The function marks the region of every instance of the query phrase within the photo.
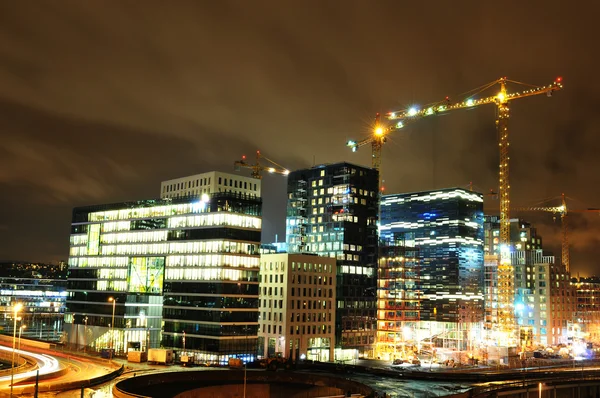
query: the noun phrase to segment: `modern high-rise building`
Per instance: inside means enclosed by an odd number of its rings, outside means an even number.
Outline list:
[[[575,287],[570,284],[570,276],[564,265],[556,264],[553,256],[544,256],[542,250],[515,250],[511,255],[515,278],[515,316],[519,330],[519,345],[524,346],[568,344],[568,329],[574,318],[576,307]]]
[[[498,279],[498,264],[500,252],[499,236],[500,232],[500,224],[499,217],[494,215],[484,216],[484,248],[485,252],[484,267],[485,319],[484,328],[491,333],[499,328],[501,318],[500,314],[503,309],[500,306],[500,291]],[[514,281],[511,282],[515,297],[524,295],[518,290],[519,279],[524,276],[517,266],[526,264],[532,267],[535,261],[542,261],[538,251],[542,251],[542,237],[537,233],[537,229],[524,220],[515,218],[510,220],[510,246],[512,251],[513,273]],[[511,308],[505,309],[516,315],[516,309],[513,302]],[[513,319],[518,323],[519,319]]]
[[[261,197],[261,180],[253,178],[227,173],[216,171],[203,173],[169,180],[161,182],[161,198],[176,198],[190,196],[200,196],[203,194],[209,194],[223,192],[231,192],[253,197]]]
[[[288,177],[288,195],[286,229],[286,236],[289,253],[312,253],[337,259],[337,281],[336,344],[344,349],[357,349],[362,352],[372,354],[376,333],[376,281],[378,237],[377,232],[378,202],[378,170],[343,162],[342,163],[322,165],[292,172]]]
[[[542,237],[537,233],[537,229],[523,219],[510,219],[510,229],[511,245],[516,250],[537,250],[542,249]],[[499,242],[500,226],[500,220],[498,215],[486,215],[484,218],[484,246],[485,254],[496,255],[500,254]]]
[[[381,206],[380,235],[383,242],[393,240],[395,235],[411,233],[420,258],[419,287],[421,294],[421,306],[420,317],[422,321],[434,321],[443,323],[443,330],[469,330],[483,320],[483,195],[458,188],[451,188],[442,190],[386,195],[382,197]]]
[[[600,344],[600,278],[596,277],[581,278],[572,278],[571,284],[576,288],[576,314],[574,322],[578,325],[578,328],[583,334],[587,340],[596,344]]]
[[[231,355],[252,357],[256,350],[258,322],[259,252],[261,233],[261,199],[255,195],[219,191],[180,198],[149,200],[75,208],[73,212],[69,266],[67,310],[65,318],[65,329],[71,343],[91,346],[97,349],[113,347],[118,353],[130,348],[165,347],[194,351],[208,361],[223,361]]]
[[[277,253],[261,255],[260,265],[259,354],[270,356],[280,353],[286,358],[315,360],[324,362],[333,361],[335,344],[336,267],[335,258],[304,254]]]

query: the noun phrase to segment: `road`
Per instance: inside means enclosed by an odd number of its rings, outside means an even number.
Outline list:
[[[359,360],[354,364],[374,368],[398,370],[403,376],[396,378],[357,372],[344,374],[323,370],[305,369],[300,372],[326,373],[339,377],[347,377],[370,386],[381,393],[385,392],[391,397],[412,397],[419,398],[445,396],[464,391],[474,386],[484,384],[465,382],[414,380],[410,379],[410,373],[422,371],[429,372],[429,366],[413,367],[395,367],[390,365],[389,361],[367,360]],[[52,356],[58,361],[60,366],[68,366],[70,370],[69,374],[65,376],[69,380],[78,380],[107,372],[121,365],[126,367],[125,372],[116,379],[84,390],[84,397],[103,398],[112,397],[112,389],[115,383],[127,378],[150,372],[161,372],[193,370],[198,371],[211,371],[213,368],[192,368],[177,366],[160,366],[130,363],[122,359],[114,359],[110,365],[108,361],[100,362],[94,358],[83,356],[72,356],[66,353],[54,352]],[[523,369],[498,370],[494,368],[483,368],[449,369],[445,367],[433,367],[432,373],[451,371],[453,373],[471,372],[475,371],[483,373],[505,373],[508,379],[520,379],[528,373],[542,372],[550,370],[538,367]],[[82,392],[78,389],[60,392],[41,392],[38,397],[49,398],[80,398]],[[581,372],[581,367],[568,366],[561,368],[554,368],[553,371]],[[598,366],[586,367],[586,370],[600,370]],[[48,380],[50,384],[59,380]],[[264,372],[264,370],[248,370],[251,371]]]
[[[23,391],[33,391],[36,375],[39,370],[39,391],[48,390],[59,385],[67,385],[84,380],[88,380],[109,374],[119,368],[120,364],[88,357],[76,356],[58,351],[29,347],[22,350],[14,350],[17,354],[28,359],[31,363],[30,370],[20,373],[15,373],[13,387],[14,395],[21,396],[26,396]],[[8,393],[10,389],[10,382],[11,378],[10,373],[0,377],[0,393]],[[5,347],[0,345],[0,349],[12,353],[12,348]]]

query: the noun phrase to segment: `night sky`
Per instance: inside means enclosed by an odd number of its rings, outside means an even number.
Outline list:
[[[507,2],[477,1],[281,1],[262,2],[252,1],[60,1],[3,1],[0,7],[0,260],[54,261],[67,258],[71,211],[74,206],[158,197],[162,180],[213,170],[233,171],[233,161],[258,149],[290,170],[345,160],[370,166],[370,147],[352,153],[344,146],[347,140],[367,137],[374,114],[455,96],[503,76],[534,85],[545,85],[563,75],[565,88],[551,98],[541,95],[511,103],[511,189],[513,206],[527,206],[567,193],[571,208],[600,207],[600,152],[598,99],[597,16],[600,9],[596,2],[523,1]],[[420,121],[391,136],[383,151],[383,175],[387,194],[473,184],[481,192],[497,187],[498,153],[493,104]],[[571,215],[571,269],[584,275],[600,274],[600,218],[597,214]],[[267,176],[263,181],[264,213],[263,241],[284,240],[285,176]],[[521,214],[537,225],[547,249],[560,255],[560,224],[548,213]],[[486,211],[497,212],[498,200],[486,197]]]

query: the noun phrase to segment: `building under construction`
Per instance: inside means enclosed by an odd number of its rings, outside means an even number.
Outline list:
[[[420,313],[420,302],[419,277],[420,263],[413,232],[404,234],[396,234],[384,241],[380,241],[378,276],[377,342],[376,357],[384,360],[405,359],[410,359],[415,349],[419,349],[420,342],[416,333],[419,327]]]
[[[414,332],[415,338],[421,342],[427,341],[432,344],[452,349],[465,350],[471,341],[479,337],[484,314],[483,301],[483,195],[459,188],[451,188],[441,190],[411,193],[386,195],[382,197],[381,205],[380,238],[387,241],[400,233],[414,241],[414,246],[418,249],[419,267],[419,276],[417,283],[419,294],[419,327]]]

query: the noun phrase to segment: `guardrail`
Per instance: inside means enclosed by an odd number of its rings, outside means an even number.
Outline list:
[[[60,382],[44,384],[40,384],[38,390],[40,392],[71,390],[95,386],[111,380],[119,376],[124,372],[125,366],[123,365],[118,369],[105,375],[87,380],[77,380],[64,382]],[[21,393],[30,394],[34,393],[35,386],[26,386],[19,390]]]

